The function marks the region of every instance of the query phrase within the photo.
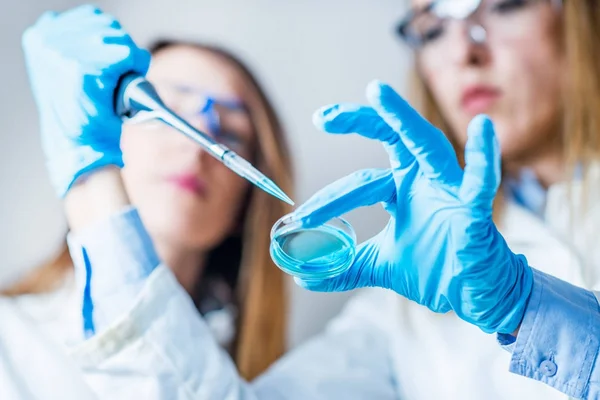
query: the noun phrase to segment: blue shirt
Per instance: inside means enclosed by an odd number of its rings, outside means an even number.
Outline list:
[[[512,353],[510,371],[523,376],[543,382],[572,397],[593,399],[600,398],[600,369],[598,361],[600,342],[600,308],[594,293],[574,286],[534,269],[534,281],[532,294],[517,338],[507,335],[498,335],[499,343]],[[69,236],[69,246],[74,259],[77,285],[82,294],[82,312],[83,328],[89,335],[108,326],[132,305],[145,280],[158,265],[158,257],[136,210],[130,208],[78,234]]]
[[[546,190],[540,183],[532,170],[524,168],[520,172],[518,176],[511,177],[507,177],[503,186],[506,196],[518,204],[522,206],[540,218],[544,219],[544,214],[546,202]]]
[[[597,385],[594,381],[600,379],[600,371],[595,369],[600,335],[600,314],[597,297],[591,293],[550,276],[534,270],[534,288],[517,339],[509,335],[498,335],[499,343],[513,353],[509,371],[544,382],[574,398],[600,398]],[[508,177],[504,185],[505,194],[509,198],[539,217],[544,219],[547,191],[540,183],[532,170],[525,168],[516,177]],[[582,171],[578,167],[575,172],[575,178],[581,177]]]
[[[534,281],[532,293],[516,340],[510,335],[498,335],[499,342],[508,350],[513,352],[509,368],[511,372],[543,382],[572,397],[588,399],[600,398],[600,368],[598,361],[600,342],[600,310],[596,296],[591,292],[575,286],[534,269]]]

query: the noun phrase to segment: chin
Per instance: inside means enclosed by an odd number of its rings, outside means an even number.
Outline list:
[[[214,234],[211,230],[203,229],[208,224],[204,222],[205,218],[178,212],[172,209],[150,210],[139,209],[145,225],[153,239],[160,238],[168,240],[169,242],[178,243],[187,248],[203,248],[214,241]]]
[[[196,249],[204,251],[209,250],[213,248],[222,241],[221,235],[216,232],[208,231],[204,229],[199,229],[198,225],[183,224],[179,225],[173,224],[161,230],[159,235],[164,238],[168,239],[169,242],[174,243],[183,248],[192,249]]]
[[[502,158],[508,160],[517,157],[528,147],[527,143],[524,139],[528,135],[515,127],[505,124],[500,121],[495,123],[495,133],[500,147]]]

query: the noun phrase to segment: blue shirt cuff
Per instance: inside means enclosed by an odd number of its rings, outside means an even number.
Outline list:
[[[534,269],[534,283],[530,299],[516,340],[512,336],[499,334],[498,339],[500,344],[512,353],[510,368],[511,372],[543,382],[570,396],[578,398],[591,398],[598,393],[598,383],[600,372],[596,365],[600,347],[600,311],[597,299],[592,292],[577,287]]]
[[[159,264],[159,260],[150,237],[147,232],[136,209],[129,207],[105,220],[76,233],[70,233],[67,238],[70,251],[74,264],[77,289],[81,296],[81,302],[83,329],[86,336],[91,336],[98,330],[104,329],[132,305],[149,275]]]

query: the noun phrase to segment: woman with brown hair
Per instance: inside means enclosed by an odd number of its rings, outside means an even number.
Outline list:
[[[168,265],[207,322],[216,339],[232,356],[241,375],[248,379],[254,378],[284,353],[287,321],[287,303],[283,273],[273,265],[268,253],[270,228],[276,220],[290,210],[287,205],[252,186],[209,155],[193,142],[157,120],[124,125],[121,138],[124,166],[122,173],[127,192],[150,235],[161,261]],[[286,191],[291,192],[291,167],[282,127],[273,108],[255,77],[237,57],[220,48],[185,41],[160,41],[150,47],[152,61],[147,76],[165,103],[195,126],[210,134],[249,161]],[[5,292],[26,311],[36,310],[42,325],[53,331],[64,329],[66,304],[49,300],[53,298],[71,298],[67,294],[74,290],[72,260],[66,247],[57,259]],[[70,222],[89,211],[90,204],[84,198],[65,202]],[[96,320],[103,311],[100,304],[95,304]],[[52,305],[44,312],[41,302]],[[99,198],[110,199],[110,190]]]

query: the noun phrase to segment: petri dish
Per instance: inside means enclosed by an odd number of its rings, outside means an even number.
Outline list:
[[[304,279],[325,279],[334,277],[346,271],[354,261],[357,241],[355,231],[347,221],[338,217],[330,220],[319,226],[308,228],[304,228],[300,222],[286,222],[288,216],[284,216],[275,223],[271,231],[270,255],[275,264],[282,270],[290,275]]]

